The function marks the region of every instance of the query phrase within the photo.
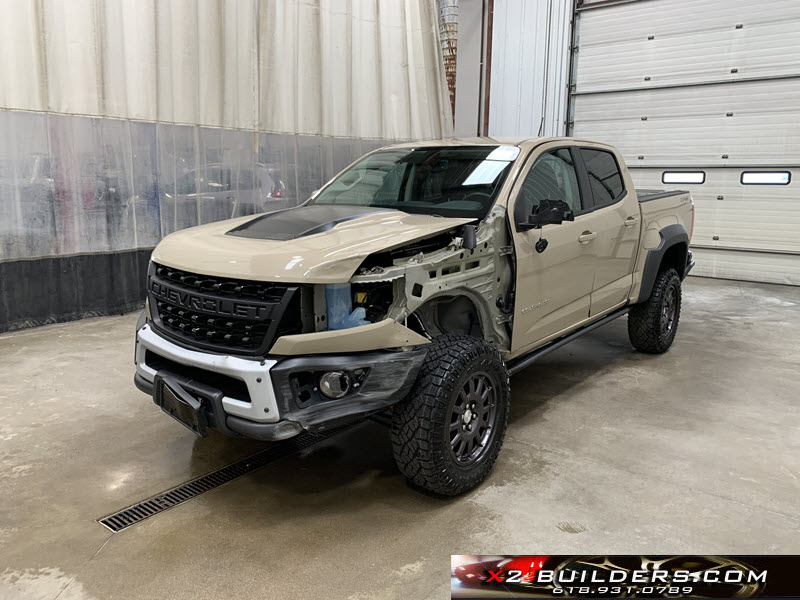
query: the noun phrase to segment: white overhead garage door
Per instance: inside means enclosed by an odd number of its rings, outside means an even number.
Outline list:
[[[579,0],[575,22],[570,113],[570,135],[606,141],[619,147],[626,159],[637,187],[690,189],[696,204],[696,222],[692,244],[699,275],[800,285],[800,3],[795,0],[732,0],[712,2],[705,0]]]

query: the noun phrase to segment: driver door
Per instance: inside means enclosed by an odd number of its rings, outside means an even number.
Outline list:
[[[593,280],[594,257],[580,238],[592,230],[588,222],[593,218],[591,212],[585,212],[588,207],[588,198],[582,198],[576,167],[576,150],[556,144],[549,144],[532,156],[512,190],[509,215],[513,215],[512,229],[515,248],[517,274],[511,356],[517,356],[552,338],[557,337],[588,319]],[[532,228],[526,224],[542,200],[560,200],[566,202],[574,212],[574,220]],[[536,244],[540,240],[546,240],[546,247],[542,249],[544,243]]]

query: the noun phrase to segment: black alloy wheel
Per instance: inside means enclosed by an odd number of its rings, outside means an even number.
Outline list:
[[[676,320],[678,303],[677,298],[678,294],[676,282],[671,282],[668,288],[663,301],[661,320],[660,326],[662,336],[666,337],[670,334],[674,326]]]
[[[495,426],[497,415],[496,392],[489,375],[484,372],[478,372],[469,377],[455,397],[451,411],[449,432],[450,436],[450,449],[452,456],[458,464],[466,466],[478,460],[488,447],[488,442]]]

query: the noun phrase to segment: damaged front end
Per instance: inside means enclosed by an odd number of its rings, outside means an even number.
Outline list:
[[[346,284],[314,285],[313,300],[304,312],[307,332],[313,326],[314,334],[288,335],[278,339],[270,353],[284,355],[307,354],[317,344],[316,353],[360,351],[394,348],[406,349],[446,333],[471,335],[491,341],[504,353],[510,348],[510,293],[513,288],[513,258],[506,228],[504,209],[497,208],[485,218],[477,230],[470,224],[391,250],[369,255]]]
[[[507,305],[513,268],[507,245],[504,214],[499,210],[488,216],[477,231],[467,231],[462,227],[392,250],[369,256],[347,284],[314,285],[313,300],[305,313],[306,327],[316,331],[279,337],[269,355],[287,357],[270,370],[282,415],[301,424],[306,430],[333,426],[351,418],[384,410],[409,393],[426,353],[426,344],[435,337],[447,333],[471,335],[487,339],[506,352],[510,345],[509,319],[503,309]]]

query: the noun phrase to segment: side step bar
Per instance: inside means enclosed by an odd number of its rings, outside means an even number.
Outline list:
[[[630,311],[630,307],[627,306],[608,315],[574,332],[536,349],[525,355],[514,360],[507,365],[509,374],[513,375],[529,366],[534,362],[549,353],[565,345],[581,336],[618,318],[626,314]]]

